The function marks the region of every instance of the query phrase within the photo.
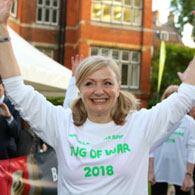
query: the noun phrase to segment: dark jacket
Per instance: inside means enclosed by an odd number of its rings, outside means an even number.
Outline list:
[[[17,151],[17,149],[16,142],[19,136],[21,128],[21,124],[20,117],[19,113],[15,110],[13,103],[12,105],[8,98],[5,97],[4,102],[8,107],[13,117],[13,121],[9,125],[8,123],[5,117],[4,117],[0,115],[0,159],[7,159],[11,158],[16,157]]]

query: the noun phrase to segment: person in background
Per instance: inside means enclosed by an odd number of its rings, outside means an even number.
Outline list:
[[[152,185],[152,195],[166,195],[168,188],[168,184],[173,184],[175,188],[176,195],[190,195],[190,190],[193,185],[193,180],[192,178],[195,160],[195,123],[189,115],[185,115],[181,121],[181,123],[177,129],[166,139],[166,141],[154,150],[149,159],[149,181]],[[167,98],[172,94],[178,91],[178,85],[171,85],[166,89],[161,98],[161,102]]]
[[[43,152],[47,151],[47,146],[34,132],[30,126],[28,122],[22,119],[21,118],[22,127],[20,135],[17,141],[17,156],[22,156],[30,154],[33,154],[39,152]]]
[[[75,77],[76,73],[76,69],[77,67],[84,58],[84,56],[82,55],[76,55],[74,59],[73,55],[71,58],[72,75],[71,79],[70,79],[68,87],[66,92],[64,101],[63,106],[66,109],[71,107],[71,103],[78,97],[78,89],[75,83],[76,83]]]
[[[18,112],[16,111],[14,106],[6,96],[5,97],[4,87],[2,83],[2,80],[0,75],[0,159],[6,159],[13,158],[17,156],[17,147],[16,142],[19,136],[21,129],[21,125],[20,116]]]
[[[177,94],[173,94],[168,98],[151,109],[142,109],[137,112],[137,102],[134,96],[131,94],[120,90],[121,78],[120,71],[118,66],[113,59],[100,56],[89,57],[82,61],[76,71],[76,84],[81,95],[75,100],[70,109],[65,109],[61,106],[54,106],[49,102],[39,93],[31,87],[24,84],[17,61],[14,55],[9,38],[9,34],[7,30],[7,22],[12,4],[13,0],[0,0],[0,35],[1,39],[0,48],[0,68],[8,97],[12,100],[24,119],[28,121],[38,136],[55,149],[58,162],[58,194],[108,194],[112,195],[116,194],[145,195],[148,193],[147,179],[148,173],[148,164],[149,152],[152,145],[169,131],[172,126],[182,119],[187,112],[195,105],[195,58],[190,64],[184,73],[179,74],[183,81]]]
[[[195,120],[195,105],[190,111],[188,114]],[[194,186],[193,191],[194,189],[194,195],[195,193],[195,170],[194,168],[193,176]]]

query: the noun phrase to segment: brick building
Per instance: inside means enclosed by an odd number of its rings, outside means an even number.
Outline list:
[[[165,24],[161,24],[159,20],[160,15],[159,11],[154,11],[153,14],[153,43],[154,49],[159,48],[162,40],[164,40],[166,44],[167,43],[171,43],[176,44],[183,45],[181,38],[177,32],[175,27],[174,16],[173,12],[172,11],[169,13],[168,20]]]
[[[122,78],[122,88],[132,92],[140,99],[144,108],[150,93],[150,73],[152,42],[152,23],[153,19],[152,8],[152,0],[33,0],[29,1],[23,0],[16,0],[12,9],[12,16],[10,17],[9,24],[14,30],[33,45],[52,57],[59,62],[70,68],[70,58],[76,54],[83,54],[84,56],[95,55],[103,55],[113,57],[117,62],[121,70]]]

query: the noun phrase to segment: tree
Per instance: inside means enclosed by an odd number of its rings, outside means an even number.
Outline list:
[[[183,30],[183,28],[186,23],[190,23],[193,27],[194,28],[192,34],[195,40],[195,1],[193,0],[171,0],[171,2],[170,6],[173,10],[173,11],[178,18],[177,24],[178,26],[177,28],[180,35]]]
[[[195,52],[195,47],[194,49],[174,44],[166,44],[166,58],[163,76],[162,79],[161,87],[160,92],[160,98],[164,91],[169,85],[174,84],[178,85],[181,83],[177,75],[177,72],[183,72],[186,68],[190,61],[193,57]],[[150,97],[148,103],[148,109],[157,103],[157,85],[158,79],[159,59],[159,50],[156,50],[153,55],[152,60],[151,83],[151,90]]]

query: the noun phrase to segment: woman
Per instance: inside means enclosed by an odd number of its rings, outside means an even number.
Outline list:
[[[151,145],[167,133],[167,130],[180,120],[190,109],[195,103],[195,80],[194,75],[195,71],[195,61],[191,64],[190,69],[181,75],[186,84],[182,84],[178,93],[169,98],[150,110],[143,109],[136,113],[136,101],[131,94],[129,98],[129,96],[120,91],[120,76],[118,66],[112,59],[108,59],[100,56],[90,57],[82,61],[76,72],[76,83],[80,93],[80,98],[75,101],[71,110],[60,106],[56,107],[46,101],[44,97],[35,91],[30,87],[24,85],[17,62],[15,58],[9,41],[0,43],[0,68],[8,96],[9,96],[20,112],[23,118],[29,122],[40,138],[50,145],[55,149],[57,155],[59,172],[58,179],[58,194],[130,194],[147,194],[148,155]],[[9,36],[6,25],[12,0],[0,0],[0,37],[4,37]]]
[[[167,194],[168,184],[173,184],[175,187],[176,195],[190,195],[190,190],[193,185],[193,180],[192,178],[195,160],[195,123],[193,119],[186,114],[181,121],[180,125],[178,127],[159,147],[155,149],[151,156],[149,160],[149,180],[152,184],[152,195],[159,195],[157,194],[165,195]],[[162,96],[161,101],[165,100],[168,97],[172,94],[178,91],[178,85],[172,85],[167,88]]]

